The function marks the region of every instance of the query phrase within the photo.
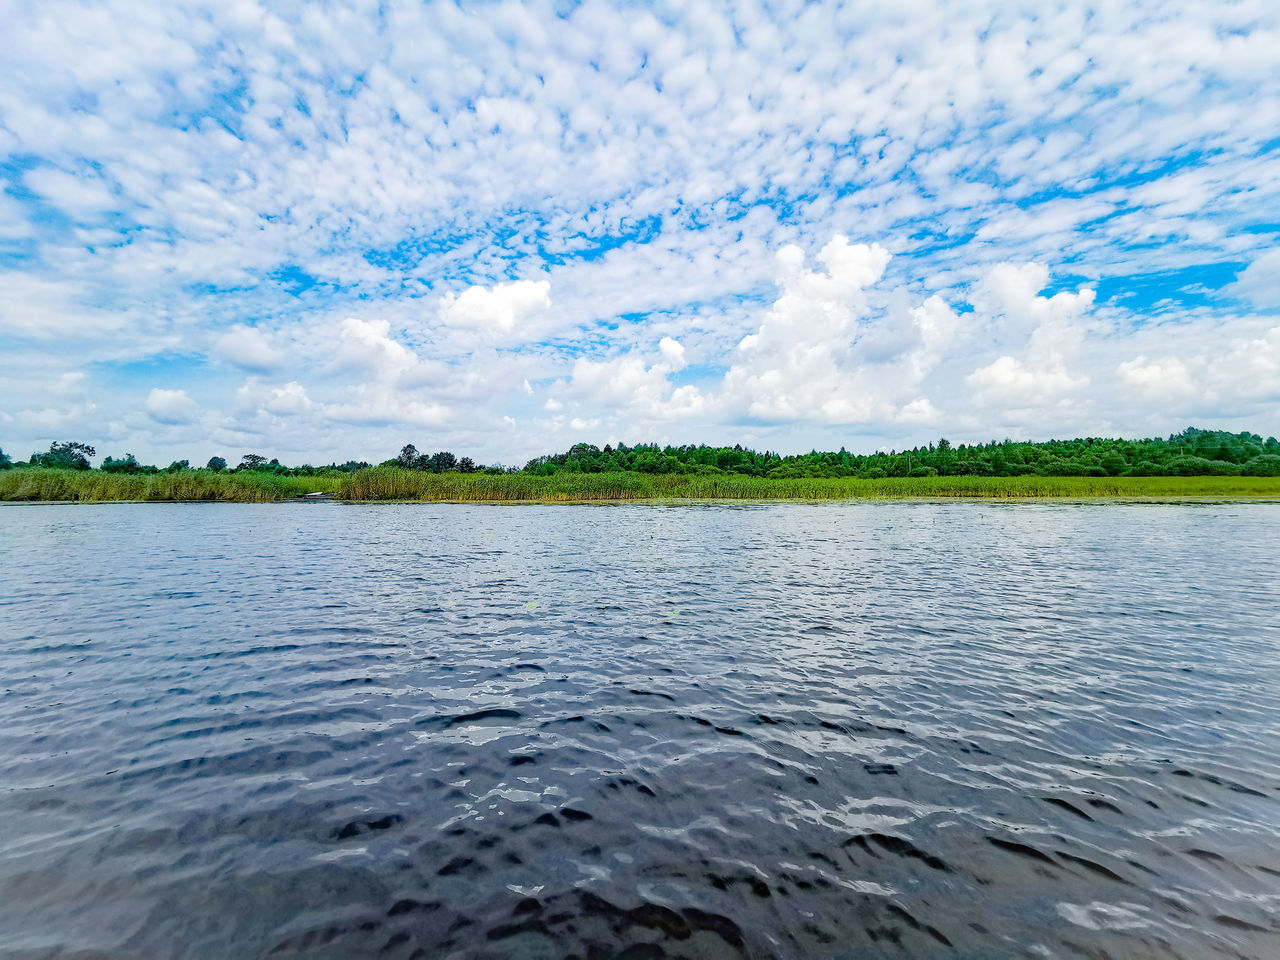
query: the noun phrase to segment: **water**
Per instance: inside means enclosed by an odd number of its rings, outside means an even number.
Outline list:
[[[953,504],[728,506],[183,505],[17,506],[0,509],[0,955],[7,958],[690,957],[1280,957],[1280,505]]]

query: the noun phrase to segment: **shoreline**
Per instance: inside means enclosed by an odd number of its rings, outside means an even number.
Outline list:
[[[872,478],[841,477],[767,478],[738,474],[561,473],[549,475],[526,473],[489,474],[433,473],[375,467],[346,477],[283,476],[266,473],[215,474],[203,471],[154,475],[115,475],[86,471],[27,469],[0,472],[0,503],[229,502],[317,503],[536,503],[543,504],[676,503],[887,502],[976,500],[995,501],[1220,501],[1241,502],[1280,501],[1280,477],[1230,476],[1161,477],[975,476]]]
[[[1157,495],[1143,496],[1127,494],[997,495],[954,494],[892,495],[805,498],[799,497],[750,498],[744,497],[525,498],[511,499],[329,499],[321,502],[344,506],[468,505],[481,506],[646,506],[723,505],[762,506],[778,504],[814,505],[915,503],[924,504],[968,503],[1020,504],[1024,503],[1093,505],[1098,504],[1280,504],[1280,491],[1270,493]],[[246,504],[275,506],[313,502],[302,499],[261,500],[152,498],[148,499],[53,500],[0,500],[0,508],[11,506],[72,506],[198,504]]]

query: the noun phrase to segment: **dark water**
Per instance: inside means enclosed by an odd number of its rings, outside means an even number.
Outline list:
[[[334,957],[1280,957],[1280,505],[956,504],[625,507],[133,505],[0,508],[0,955],[163,958]]]

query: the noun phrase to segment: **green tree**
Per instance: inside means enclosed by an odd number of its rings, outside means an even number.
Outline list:
[[[1125,471],[1128,466],[1123,456],[1115,451],[1111,451],[1103,456],[1099,462],[1099,466],[1110,476],[1118,476]]]
[[[1241,473],[1248,476],[1280,476],[1280,455],[1272,454],[1261,454],[1247,461],[1242,468]]]
[[[4,453],[2,449],[0,449],[0,470],[12,468],[12,458],[8,455]]]
[[[96,455],[95,447],[87,444],[76,442],[52,442],[47,453],[37,453],[32,455],[31,460],[32,465],[66,469],[86,470],[91,469],[90,458]]]
[[[211,457],[206,465],[206,469],[219,473],[225,470],[227,466],[227,462],[223,457],[217,456]]]
[[[120,458],[106,457],[101,466],[102,471],[108,473],[135,474],[144,472],[144,468],[131,452]]]
[[[245,454],[242,459],[236,470],[259,470],[267,461],[267,457],[256,454]]]
[[[441,473],[447,470],[456,469],[458,464],[457,459],[453,453],[446,451],[440,451],[430,457],[430,468],[432,472]]]

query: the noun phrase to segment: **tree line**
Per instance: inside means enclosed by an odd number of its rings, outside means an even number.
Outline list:
[[[433,473],[518,472],[547,476],[562,473],[601,473],[622,472],[696,474],[738,474],[782,479],[836,477],[867,478],[949,476],[1194,476],[1217,475],[1280,476],[1280,441],[1247,432],[1234,433],[1190,427],[1169,437],[1134,440],[1095,437],[1037,442],[1011,441],[952,445],[945,438],[923,446],[857,455],[844,450],[787,456],[735,446],[627,444],[597,446],[581,442],[563,453],[533,458],[521,469],[477,464],[472,458],[442,451],[427,455],[411,444],[378,465]],[[289,476],[342,475],[372,466],[364,461],[290,467],[259,454],[245,454],[235,467],[219,456],[212,457],[202,469],[217,473],[246,471]],[[15,463],[0,450],[0,468],[31,467],[90,470],[96,448],[83,442],[52,442],[48,451],[33,453],[28,461]],[[194,469],[186,459],[162,467],[140,463],[131,453],[120,457],[106,456],[98,469],[110,473],[173,473]]]
[[[342,464],[334,463],[319,467],[308,464],[292,467],[282,465],[276,457],[271,459],[259,454],[245,454],[236,466],[230,466],[224,457],[212,456],[203,468],[193,467],[188,459],[171,462],[166,468],[142,463],[131,452],[119,457],[106,456],[98,468],[105,473],[128,474],[146,474],[175,473],[200,468],[215,473],[235,473],[245,471],[290,476],[315,476],[348,474],[372,466],[368,461],[348,461]],[[86,443],[70,441],[57,441],[52,443],[47,451],[33,453],[27,461],[13,462],[11,457],[0,451],[0,469],[19,467],[40,467],[58,469],[87,470],[93,469],[91,459],[97,455],[95,447]]]
[[[1183,476],[1228,475],[1280,476],[1280,441],[1246,432],[1232,433],[1191,427],[1167,438],[1140,439],[1090,438],[1036,442],[1005,441],[954,446],[944,438],[928,445],[871,454],[853,454],[845,450],[786,456],[734,446],[662,446],[648,444],[599,447],[581,442],[565,453],[534,458],[523,470],[543,476],[566,472],[601,473],[618,471],[700,474],[730,473],[772,478],[843,477],[878,478],[976,475],[981,476]]]

